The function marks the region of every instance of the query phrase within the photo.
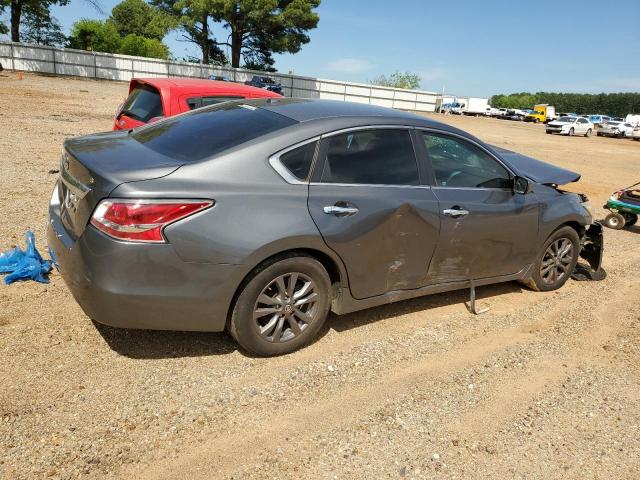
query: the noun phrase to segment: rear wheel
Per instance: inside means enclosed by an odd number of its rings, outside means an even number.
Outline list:
[[[253,354],[261,356],[272,356],[290,353],[311,342],[322,326],[329,312],[331,285],[329,277],[321,263],[309,256],[297,255],[280,258],[263,265],[245,285],[235,303],[229,327],[230,333],[243,348]]]
[[[607,227],[615,230],[619,230],[625,227],[626,221],[623,215],[617,212],[611,212],[604,218],[604,223]]]
[[[585,137],[590,137],[592,132],[592,130],[590,129],[588,129],[585,134]]]
[[[636,224],[638,219],[638,215],[630,213],[626,213],[624,214],[625,222],[625,227],[627,227],[632,226]]]
[[[550,291],[558,289],[564,285],[574,271],[579,256],[580,244],[579,238],[577,232],[571,227],[566,226],[560,228],[554,232],[544,244],[534,266],[534,270],[531,277],[525,284],[536,291]]]

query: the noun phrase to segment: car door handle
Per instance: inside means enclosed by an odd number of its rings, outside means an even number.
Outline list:
[[[325,214],[329,214],[346,216],[353,215],[358,213],[359,209],[355,207],[333,205],[329,206],[324,206],[323,210]]]
[[[467,210],[462,209],[458,208],[454,208],[450,209],[446,209],[441,212],[445,215],[448,216],[455,218],[463,217],[469,214],[469,211]]]

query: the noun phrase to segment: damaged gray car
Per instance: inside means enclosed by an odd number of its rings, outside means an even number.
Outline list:
[[[585,196],[563,191],[558,186],[579,180],[581,175],[489,145],[461,130],[416,115],[375,106],[306,99],[273,99],[230,102],[197,110],[130,131],[103,133],[65,141],[61,170],[49,207],[48,244],[65,282],[87,315],[98,322],[124,328],[227,331],[251,354],[268,356],[289,353],[313,340],[330,311],[341,314],[429,294],[466,288],[517,280],[538,291],[558,290],[571,276],[581,255],[597,271],[602,257],[602,228],[592,221]]]

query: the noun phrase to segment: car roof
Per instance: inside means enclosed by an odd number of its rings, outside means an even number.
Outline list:
[[[366,104],[336,100],[293,98],[279,98],[277,99],[260,99],[243,102],[290,118],[298,122],[307,122],[318,120],[341,117],[353,117],[369,118],[373,120],[378,120],[382,117],[397,120],[405,120],[408,125],[427,125],[442,126],[444,125],[415,114],[390,108]]]
[[[277,93],[239,83],[206,79],[202,79],[174,77],[168,78],[133,78],[130,85],[139,84],[146,84],[154,87],[158,89],[178,90],[182,89],[189,90],[202,90],[203,92],[214,92],[218,90],[228,93],[247,94],[259,94],[264,97],[281,97]]]

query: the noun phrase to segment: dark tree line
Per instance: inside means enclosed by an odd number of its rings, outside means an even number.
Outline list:
[[[630,113],[640,113],[640,93],[607,93],[594,94],[560,93],[543,92],[531,93],[521,92],[506,95],[502,94],[491,96],[491,105],[496,108],[509,108],[522,109],[531,108],[536,104],[546,103],[555,106],[556,111],[583,114],[603,114],[616,117],[623,117]]]

